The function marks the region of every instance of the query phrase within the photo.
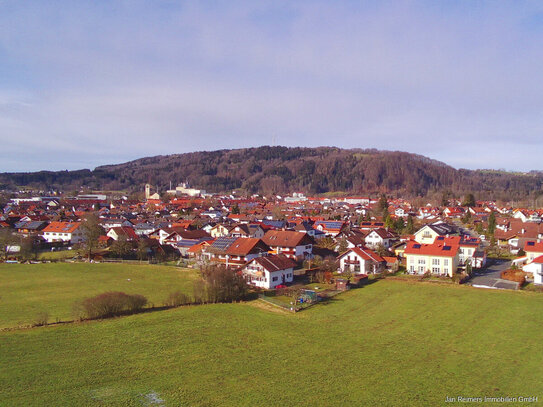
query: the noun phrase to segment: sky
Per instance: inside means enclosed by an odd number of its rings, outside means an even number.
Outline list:
[[[489,168],[525,171],[543,169],[543,2],[537,1],[280,1],[74,1],[0,1],[0,171],[70,170],[123,162],[147,156],[264,145],[329,146],[406,151],[421,154],[459,168]]]

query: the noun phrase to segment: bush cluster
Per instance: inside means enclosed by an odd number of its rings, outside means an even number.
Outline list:
[[[525,282],[525,273],[521,270],[516,270],[511,269],[503,271],[502,271],[500,276],[503,279],[520,283],[522,286]]]
[[[165,306],[170,307],[176,307],[189,304],[191,303],[191,298],[190,300],[189,296],[178,290],[174,292],[170,293],[168,297],[164,303]]]
[[[248,292],[248,287],[247,283],[241,274],[222,265],[211,265],[201,270],[202,279],[194,285],[194,298],[196,303],[203,302],[216,303],[237,301],[246,299]]]
[[[134,313],[140,311],[149,302],[145,296],[137,294],[127,294],[123,292],[107,292],[84,300],[80,303],[76,304],[75,310],[79,319],[87,319],[106,318],[127,313]]]
[[[452,281],[457,284],[463,284],[467,281],[468,281],[470,276],[468,274],[464,273],[454,273],[452,277]]]

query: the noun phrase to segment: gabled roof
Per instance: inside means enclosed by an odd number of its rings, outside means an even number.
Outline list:
[[[313,239],[303,232],[290,231],[286,231],[268,230],[262,239],[267,245],[272,246],[289,247],[294,248],[294,247],[306,244],[313,244]]]
[[[366,248],[356,247],[350,249],[338,257],[338,259],[340,259],[345,256],[351,253],[354,253],[359,256],[365,260],[368,260],[380,263],[385,261],[383,257],[379,256],[378,254],[371,250]]]
[[[48,226],[43,229],[43,232],[64,233],[73,233],[81,224],[81,222],[51,222]]]
[[[383,239],[388,239],[393,238],[396,236],[394,234],[382,228],[377,228],[379,229],[375,229],[368,233],[367,237],[368,236],[372,233],[376,233],[377,235]]]
[[[459,246],[454,244],[441,243],[423,244],[411,241],[412,242],[408,242],[406,248],[404,252],[405,255],[409,254],[420,255],[436,256],[441,257],[455,257],[458,252]]]
[[[245,256],[251,253],[268,251],[271,249],[263,243],[261,239],[255,238],[237,238],[230,246],[226,248],[225,253],[229,255],[238,256]]]
[[[527,252],[543,252],[543,242],[529,241],[527,241],[524,247],[524,251]]]
[[[115,227],[111,228],[108,232],[114,231],[117,236],[124,236],[129,240],[137,240],[138,236],[137,235],[132,227],[122,226],[120,227]]]
[[[252,260],[247,264],[254,262],[259,264],[264,267],[267,271],[272,272],[293,268],[297,265],[295,261],[283,255],[272,255],[270,256],[258,257]]]

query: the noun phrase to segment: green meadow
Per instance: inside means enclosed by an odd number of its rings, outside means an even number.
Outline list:
[[[192,270],[166,266],[107,263],[92,264],[86,263],[47,263],[43,264],[0,264],[0,328],[28,325],[32,324],[39,312],[48,312],[50,322],[72,320],[72,305],[79,300],[108,291],[121,291],[145,295],[154,304],[160,306],[169,293],[178,289],[191,293],[196,272]]]
[[[0,406],[52,405],[89,406],[362,406],[443,405],[447,397],[537,396],[543,402],[543,296],[537,293],[489,291],[459,286],[383,280],[335,297],[330,302],[293,314],[266,305],[259,301],[245,303],[190,306],[106,320],[0,332]],[[147,287],[149,296],[158,286],[156,282]],[[141,292],[146,284],[141,284],[134,292]]]

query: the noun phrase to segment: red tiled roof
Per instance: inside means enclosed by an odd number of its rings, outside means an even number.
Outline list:
[[[305,244],[311,244],[312,240],[307,234],[303,232],[290,231],[268,230],[262,239],[267,245],[277,247],[289,247],[293,248]]]
[[[426,255],[444,257],[455,257],[458,251],[459,247],[457,244],[446,244],[440,243],[426,244],[422,244],[415,242],[408,242],[405,250],[404,254]]]
[[[385,259],[374,252],[373,251],[366,248],[355,247],[350,249],[338,257],[339,258],[343,257],[348,254],[352,252],[356,254],[365,260],[370,260],[376,262],[385,262]]]
[[[262,251],[267,251],[270,249],[261,239],[257,238],[242,238],[240,237],[235,240],[225,251],[226,254],[236,256],[245,256],[249,254],[255,250],[259,245]]]
[[[81,222],[51,222],[47,227],[43,229],[43,232],[52,232],[69,233],[73,233],[81,224]]]
[[[296,266],[296,262],[287,257],[283,255],[272,255],[270,256],[259,257],[252,260],[252,262],[258,263],[264,267],[267,271],[271,272],[288,269],[289,268],[293,268]]]
[[[543,242],[541,242],[529,241],[525,243],[524,251],[527,252],[543,252]]]

